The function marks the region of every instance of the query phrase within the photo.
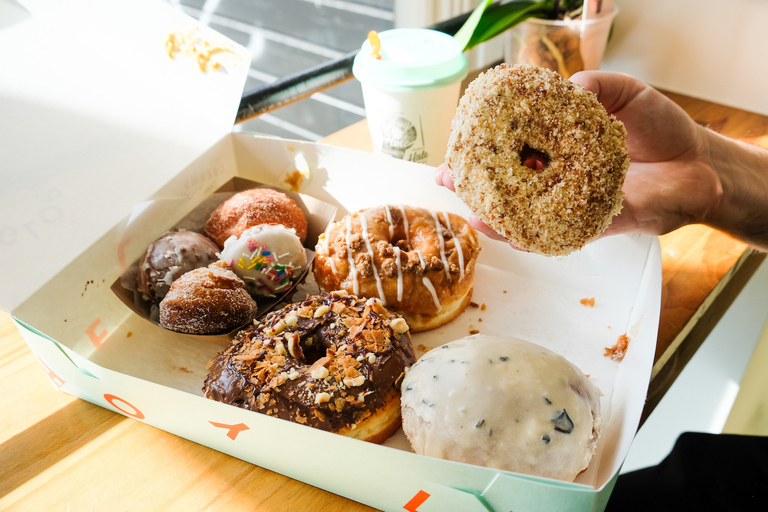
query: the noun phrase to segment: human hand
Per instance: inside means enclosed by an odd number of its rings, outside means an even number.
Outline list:
[[[579,72],[571,77],[572,81],[595,93],[608,112],[624,123],[627,130],[627,145],[631,163],[623,188],[625,194],[621,213],[615,218],[602,236],[631,232],[639,232],[660,235],[691,223],[704,222],[712,211],[717,208],[723,191],[719,176],[707,158],[710,141],[707,130],[695,123],[679,106],[651,87],[627,75],[596,71]]]

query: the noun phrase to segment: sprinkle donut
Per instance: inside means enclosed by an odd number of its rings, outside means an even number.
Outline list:
[[[443,325],[457,316],[465,309],[471,298],[475,265],[480,249],[475,231],[466,220],[457,215],[446,212],[400,205],[385,205],[349,214],[340,221],[333,224],[319,238],[315,251],[314,275],[319,286],[326,291],[341,289],[358,296],[379,298],[384,305],[405,317],[412,332],[419,332]]]
[[[489,226],[524,250],[550,256],[565,255],[579,249],[602,233],[620,210],[623,196],[622,187],[629,163],[625,139],[626,131],[622,123],[607,113],[594,94],[548,70],[528,65],[501,65],[482,74],[469,85],[459,104],[452,126],[446,157],[457,195]]]
[[[228,348],[215,357],[208,365],[209,374],[202,388],[206,397],[250,410],[358,439],[381,443],[400,427],[400,386],[405,371],[415,360],[407,323],[399,316],[386,310],[378,299],[361,299],[340,291],[329,294],[320,294],[271,313],[239,333]]]

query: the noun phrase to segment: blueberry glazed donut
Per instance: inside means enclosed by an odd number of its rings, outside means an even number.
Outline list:
[[[407,324],[403,318],[386,310],[378,299],[362,299],[339,291],[313,296],[271,313],[239,333],[228,348],[216,356],[208,365],[209,373],[203,388],[205,397],[239,407],[358,439],[381,443],[400,427],[400,386],[405,371],[415,360]]]
[[[340,221],[333,224],[319,238],[315,251],[314,275],[319,286],[326,291],[341,289],[358,296],[378,298],[388,308],[402,315],[407,321],[412,332],[419,332],[443,325],[457,316],[464,310],[471,298],[475,266],[480,249],[476,233],[466,220],[455,214],[401,205],[385,205],[349,214]]]
[[[511,66],[503,64],[482,74],[469,85],[458,106],[452,126],[446,157],[457,195],[488,225],[515,245],[528,251],[551,256],[567,254],[579,249],[602,233],[620,210],[623,196],[622,187],[629,163],[625,140],[626,131],[622,123],[607,113],[594,94],[548,70],[528,65]]]

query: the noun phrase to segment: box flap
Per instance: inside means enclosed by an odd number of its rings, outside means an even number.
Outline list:
[[[77,0],[73,1],[29,0],[21,3],[30,14],[14,16],[13,23],[0,24],[0,139],[3,145],[0,154],[0,264],[4,269],[0,308],[11,311],[124,217],[136,203],[145,200],[223,135],[231,130],[251,60],[244,49],[159,0]],[[185,37],[172,48],[185,50],[170,55],[166,44],[174,33]],[[0,1],[18,14],[22,7],[11,0]],[[209,61],[197,51],[205,44],[213,58]],[[207,62],[221,64],[217,69],[200,69]]]

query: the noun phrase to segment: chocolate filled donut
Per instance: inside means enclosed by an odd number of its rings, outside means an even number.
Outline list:
[[[218,260],[217,253],[219,249],[214,242],[199,233],[185,230],[169,231],[150,244],[139,262],[139,270],[137,276],[137,286],[144,299],[152,302],[159,303],[169,291],[172,283],[183,274],[196,268],[205,267]]]

